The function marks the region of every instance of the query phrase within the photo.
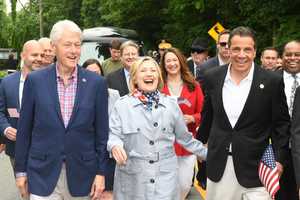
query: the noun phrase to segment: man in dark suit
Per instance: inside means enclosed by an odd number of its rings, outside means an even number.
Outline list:
[[[127,41],[123,43],[122,44],[120,48],[121,54],[121,60],[123,67],[111,73],[107,76],[107,79],[108,87],[119,91],[121,97],[129,93],[130,88],[129,87],[130,72],[130,68],[133,63],[137,58],[139,55],[139,48],[137,44],[132,41]]]
[[[16,144],[16,183],[23,197],[30,195],[30,200],[61,200],[66,199],[70,200],[81,199],[99,199],[104,187],[104,179],[108,158],[106,147],[108,136],[108,98],[106,80],[95,73],[82,69],[77,63],[80,57],[82,32],[74,22],[66,20],[55,23],[50,33],[50,37],[57,59],[56,63],[48,67],[29,74],[24,85],[22,108],[20,114]]]
[[[277,164],[282,170],[282,165],[286,157],[288,144],[288,130],[290,122],[284,89],[283,79],[279,75],[256,66],[253,62],[256,54],[256,49],[254,33],[249,28],[243,27],[238,27],[230,33],[229,41],[230,57],[230,64],[224,65],[206,72],[205,79],[207,86],[207,91],[202,116],[202,122],[199,129],[199,134],[208,141],[207,170],[207,200],[212,200],[221,199],[226,200],[243,199],[258,200],[258,196],[262,199],[270,199],[269,195],[261,183],[258,176],[258,165],[264,151],[269,143],[270,136],[274,142]]]
[[[203,82],[203,75],[205,72],[205,71],[221,65],[227,64],[229,61],[230,54],[229,56],[228,40],[230,31],[228,30],[224,30],[218,35],[217,46],[217,54],[216,56],[209,59],[201,65],[199,67],[197,73],[197,79],[200,83]]]
[[[196,77],[197,70],[203,62],[205,62],[208,57],[208,46],[207,41],[202,38],[196,38],[193,42],[191,46],[191,59],[187,62],[190,72]]]
[[[293,40],[287,43],[284,47],[283,56],[282,55],[283,63],[283,70],[282,75],[284,80],[285,86],[285,91],[287,99],[287,102],[292,119],[291,136],[292,136],[291,141],[292,145],[287,158],[287,164],[283,173],[280,180],[280,185],[281,187],[276,197],[277,200],[299,200],[298,189],[300,184],[299,175],[299,159],[298,155],[299,149],[298,143],[299,137],[297,132],[299,121],[297,121],[299,118],[299,97],[295,99],[295,95],[296,89],[300,83],[300,41]],[[293,162],[292,153],[294,157],[294,164]]]
[[[6,149],[6,153],[10,158],[11,164],[14,170],[15,145],[17,130],[17,125],[19,117],[19,113],[21,105],[20,104],[22,97],[24,82],[28,74],[33,70],[39,69],[42,63],[42,49],[38,41],[34,40],[30,40],[25,43],[22,50],[21,55],[21,72],[16,72],[7,76],[3,78],[2,82],[0,86],[0,133],[5,136]]]

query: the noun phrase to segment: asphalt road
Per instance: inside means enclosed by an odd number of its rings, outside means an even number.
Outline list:
[[[21,200],[18,193],[17,188],[16,188],[13,174],[9,159],[4,153],[1,153],[0,156],[0,200]],[[200,197],[200,196],[194,187],[186,200],[202,200]]]

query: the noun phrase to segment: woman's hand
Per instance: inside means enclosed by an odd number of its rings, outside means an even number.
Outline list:
[[[118,165],[121,165],[126,164],[127,156],[127,155],[123,147],[119,146],[118,147],[117,145],[113,147],[112,150],[112,155],[113,157],[116,161]]]
[[[191,115],[184,115],[184,119],[187,125],[188,124],[196,122],[195,121],[194,117]]]

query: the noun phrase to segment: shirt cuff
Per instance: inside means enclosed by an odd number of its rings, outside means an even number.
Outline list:
[[[7,129],[12,127],[10,127],[10,126],[6,128],[5,128],[3,133],[4,135],[5,137],[6,135]]]
[[[16,178],[23,177],[27,177],[27,173],[25,172],[16,172]]]

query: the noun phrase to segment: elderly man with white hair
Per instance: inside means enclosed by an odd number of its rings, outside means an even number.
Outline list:
[[[90,199],[95,200],[100,198],[105,186],[104,176],[107,170],[108,154],[106,150],[108,135],[108,102],[107,87],[105,79],[92,72],[83,69],[77,65],[80,56],[82,32],[74,22],[67,20],[56,22],[51,31],[50,37],[58,61],[46,68],[30,74],[25,82],[23,100],[18,129],[16,148],[16,182],[22,196],[26,197],[30,196],[30,200],[79,200]]]

